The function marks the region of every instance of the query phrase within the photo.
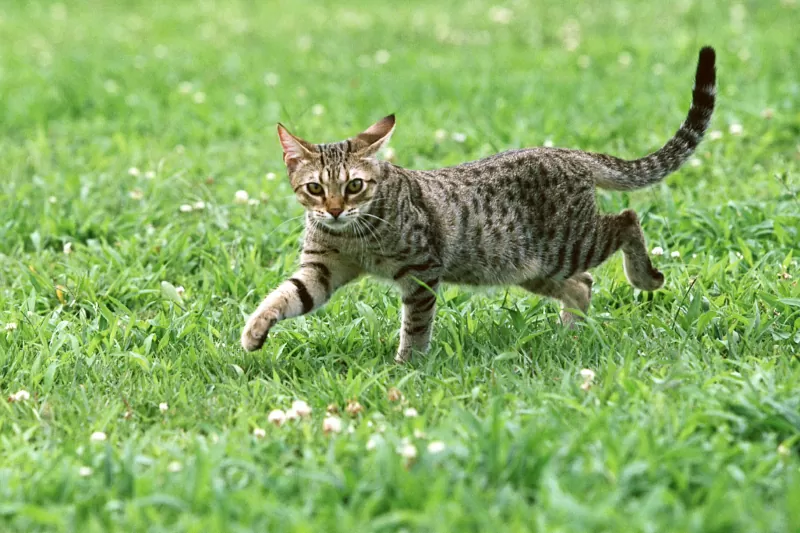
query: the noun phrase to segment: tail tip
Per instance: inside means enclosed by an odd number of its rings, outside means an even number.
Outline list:
[[[713,47],[709,46],[703,46],[699,53],[699,61],[702,65],[703,63],[712,65],[715,63],[716,53]]]
[[[716,82],[716,69],[715,64],[716,54],[714,49],[709,46],[705,46],[700,49],[696,75],[696,87],[714,86]]]

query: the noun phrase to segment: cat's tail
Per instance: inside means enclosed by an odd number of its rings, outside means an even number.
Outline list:
[[[715,104],[716,84],[715,51],[710,47],[704,47],[700,50],[694,85],[692,104],[686,119],[675,134],[662,148],[651,154],[639,159],[629,161],[601,154],[593,154],[610,172],[602,173],[595,178],[598,187],[613,190],[630,190],[642,188],[656,183],[679,168],[691,155],[696,149],[709,125]]]

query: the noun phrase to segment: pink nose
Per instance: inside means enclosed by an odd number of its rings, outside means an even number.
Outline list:
[[[329,208],[328,211],[334,218],[335,219],[343,212],[343,208]]]

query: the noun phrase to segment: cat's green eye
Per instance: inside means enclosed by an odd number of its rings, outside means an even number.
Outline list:
[[[354,179],[349,182],[346,187],[347,193],[351,194],[355,194],[359,192],[363,189],[364,184],[361,179]]]
[[[323,188],[320,184],[315,182],[311,182],[306,185],[306,188],[309,193],[313,195],[318,196],[323,194]]]

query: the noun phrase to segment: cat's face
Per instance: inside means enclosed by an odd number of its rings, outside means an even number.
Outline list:
[[[379,173],[378,162],[373,158],[379,149],[386,144],[393,131],[395,122],[394,115],[389,115],[357,136],[339,143],[320,145],[314,145],[290,134],[282,125],[277,125],[291,184],[299,201],[305,208],[311,219],[332,229],[341,230],[352,225],[357,226],[360,218],[368,216],[367,211],[379,184]]]

